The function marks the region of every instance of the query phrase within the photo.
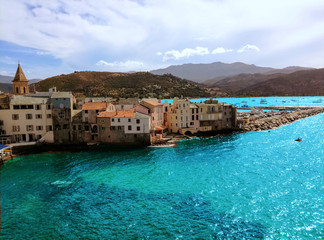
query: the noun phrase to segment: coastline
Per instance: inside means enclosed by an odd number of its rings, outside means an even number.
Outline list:
[[[169,134],[164,138],[148,147],[176,147],[178,141],[181,141],[196,138],[205,138],[226,136],[235,133],[243,133],[253,131],[262,131],[274,129],[281,127],[282,125],[286,125],[298,120],[319,114],[324,112],[324,107],[311,107],[293,112],[283,112],[279,114],[275,112],[268,113],[263,116],[256,117],[254,114],[248,113],[244,113],[244,117],[238,118],[243,123],[241,127],[232,130],[228,130],[208,132],[202,132],[191,135]],[[12,157],[6,159],[3,163],[18,156],[22,156],[36,154],[61,153],[68,152],[70,153],[88,151],[97,146],[112,147],[121,147],[121,145],[110,145],[98,144],[90,145],[86,143],[66,144],[54,144],[43,143],[39,144],[18,146],[13,147],[12,152]],[[137,146],[128,146],[132,148]]]

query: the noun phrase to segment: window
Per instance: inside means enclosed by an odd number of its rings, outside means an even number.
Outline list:
[[[120,118],[118,118],[118,122],[120,122]]]
[[[131,122],[131,119],[129,117],[128,122]]]
[[[89,126],[87,125],[85,125],[84,128],[85,131],[89,131]]]
[[[51,109],[51,105],[49,103],[47,106],[48,111],[49,110]]]
[[[85,110],[86,115],[88,112],[88,110]]]
[[[194,126],[194,122],[190,122],[191,127],[193,124]]]
[[[134,134],[134,138],[137,138],[137,134]]]
[[[15,105],[14,104],[13,109],[19,109],[19,105]]]
[[[18,120],[19,119],[19,115],[17,114],[13,114],[12,116],[12,120]]]
[[[41,108],[41,105],[35,105],[35,109],[38,110],[42,109]]]
[[[76,128],[76,125],[73,125],[73,129],[75,132]]]
[[[139,124],[140,123],[140,119],[136,119],[136,123]]]
[[[185,107],[185,104],[183,104],[183,107]]]
[[[111,126],[110,128],[111,130],[115,130],[115,126]]]
[[[128,126],[128,130],[131,131],[132,130],[132,126]]]
[[[140,131],[140,126],[137,126],[137,131]]]
[[[99,113],[99,110],[96,110],[96,113]]]
[[[53,129],[52,130],[52,125],[47,125],[46,128],[47,133],[48,131],[52,131]]]
[[[82,127],[81,125],[78,125],[78,130],[81,131]]]
[[[194,115],[192,115],[192,120],[194,120]]]
[[[102,119],[101,118],[100,123],[105,123],[105,121],[106,120]]]
[[[60,112],[59,114],[59,118],[64,118],[65,116],[64,112]]]
[[[41,114],[37,114],[35,115],[36,119],[42,119],[42,115]]]
[[[122,130],[121,126],[118,126],[118,130]]]
[[[114,118],[113,119],[112,117],[111,122],[114,122]]]
[[[196,110],[196,113],[198,113],[198,107]]]
[[[101,130],[104,131],[105,129],[105,127],[101,127]]]
[[[36,126],[36,130],[39,131],[43,130],[43,126]]]
[[[192,109],[192,114],[194,114],[194,109]]]
[[[13,132],[19,132],[20,130],[20,126],[13,126]]]
[[[26,128],[27,131],[33,131],[33,125],[27,125]]]
[[[152,118],[154,121],[154,116]]]
[[[64,124],[63,127],[63,129],[68,129],[68,124]]]
[[[51,114],[47,114],[47,118],[51,118],[53,116]]]
[[[196,115],[196,120],[200,120],[198,118],[198,115]]]
[[[32,114],[26,114],[26,119],[32,119]]]

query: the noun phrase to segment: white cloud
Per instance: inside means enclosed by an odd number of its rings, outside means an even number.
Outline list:
[[[259,46],[258,48],[256,45],[252,45],[248,44],[244,46],[237,51],[238,53],[242,53],[248,51],[255,51],[260,52]]]
[[[163,61],[174,60],[178,60],[184,58],[188,58],[190,57],[200,55],[198,56],[208,55],[209,53],[209,52],[208,48],[202,47],[197,46],[197,47],[193,49],[189,48],[186,48],[181,51],[175,50],[171,50],[164,53],[163,57]]]
[[[112,62],[108,62],[103,60],[101,60],[96,63],[97,66],[103,66],[115,68],[128,69],[134,69],[134,70],[143,68],[144,67],[144,63],[139,61],[130,61],[120,62],[116,61]]]
[[[219,47],[217,48],[212,51],[212,54],[221,54],[222,53],[233,52],[233,49],[226,49],[222,47]]]

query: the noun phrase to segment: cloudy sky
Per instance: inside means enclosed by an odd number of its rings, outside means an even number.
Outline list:
[[[19,59],[27,78],[43,78],[60,74],[86,70],[99,71],[145,71],[188,63],[209,63],[219,61],[227,63],[240,62],[261,66],[281,68],[289,66],[299,66],[324,68],[324,0],[150,0],[0,0],[0,74],[14,76]]]

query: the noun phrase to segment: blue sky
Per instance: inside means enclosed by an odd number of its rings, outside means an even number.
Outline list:
[[[324,0],[174,0],[68,0],[0,0],[1,6],[0,11],[0,74],[14,76],[19,59],[27,78],[41,78],[78,71],[145,71],[188,63],[209,63],[219,61],[229,63],[240,61],[249,64],[279,68],[290,66],[299,66],[324,68]]]

